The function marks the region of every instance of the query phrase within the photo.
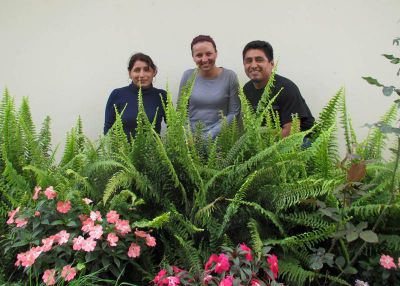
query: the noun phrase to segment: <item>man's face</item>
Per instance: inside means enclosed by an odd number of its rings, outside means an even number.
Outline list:
[[[263,50],[257,49],[249,49],[245,54],[243,62],[246,75],[255,83],[267,83],[272,72],[274,66],[274,62],[269,60],[265,54]]]

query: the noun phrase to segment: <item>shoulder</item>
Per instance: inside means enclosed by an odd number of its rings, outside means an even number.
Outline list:
[[[291,80],[287,78],[277,74],[275,76],[275,86],[279,87],[283,87],[288,90],[297,91],[299,90],[296,84]]]
[[[124,86],[126,87],[117,88],[112,91],[109,97],[110,100],[116,100],[121,97],[129,93],[129,87],[131,86]]]
[[[237,79],[237,74],[233,71],[229,69],[223,68],[222,74],[226,76],[227,77]]]
[[[196,69],[189,69],[185,71],[182,76],[182,79],[187,79],[192,75],[195,70]]]
[[[160,93],[161,95],[164,99],[167,97],[167,93],[166,90],[157,88],[154,88],[154,93],[156,93],[159,97]]]

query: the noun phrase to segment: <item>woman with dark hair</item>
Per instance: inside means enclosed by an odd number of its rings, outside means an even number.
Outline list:
[[[115,107],[119,114],[122,114],[123,129],[129,139],[136,134],[138,107],[138,96],[139,90],[141,87],[144,108],[147,116],[152,123],[155,118],[155,130],[160,133],[162,119],[165,118],[165,114],[162,101],[166,102],[166,91],[152,86],[153,79],[157,73],[157,67],[149,56],[142,53],[136,53],[130,58],[128,66],[128,75],[132,81],[131,85],[113,90],[107,102],[105,113],[104,133],[105,135],[114,123],[116,118]]]
[[[237,76],[233,71],[225,68],[216,66],[217,52],[216,45],[213,39],[209,36],[199,35],[192,40],[191,47],[192,57],[197,67],[198,71],[193,86],[189,101],[188,111],[192,131],[196,124],[202,124],[204,137],[210,136],[214,138],[218,135],[221,129],[222,121],[221,114],[227,117],[228,123],[231,123],[234,118],[240,114],[240,100],[238,96],[239,87]],[[180,93],[195,70],[196,69],[189,69],[183,73],[180,85]]]

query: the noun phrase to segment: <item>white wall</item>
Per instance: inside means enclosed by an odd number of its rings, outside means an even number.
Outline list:
[[[241,52],[246,43],[256,39],[267,40],[273,45],[279,64],[279,73],[290,78],[297,83],[314,115],[318,114],[329,99],[343,84],[346,88],[349,109],[358,132],[364,136],[368,129],[360,127],[365,123],[375,122],[395,98],[384,98],[379,89],[368,85],[360,76],[371,75],[388,84],[399,85],[395,67],[382,57],[382,53],[399,53],[399,47],[392,46],[393,37],[400,36],[400,0],[353,0],[320,1],[314,0],[290,1],[250,0],[244,1],[218,0],[124,0],[0,0],[0,89],[7,87],[19,105],[21,96],[29,96],[34,119],[39,124],[47,114],[52,117],[53,143],[60,143],[80,114],[83,119],[85,133],[95,140],[102,131],[105,104],[112,89],[126,85],[128,81],[126,66],[131,54],[139,51],[150,54],[160,70],[154,86],[165,88],[167,81],[172,92],[176,96],[181,75],[185,69],[193,67],[190,51],[190,43],[193,37],[199,34],[209,34],[215,39],[219,53],[217,64],[235,70],[243,84],[247,79],[242,67]]]

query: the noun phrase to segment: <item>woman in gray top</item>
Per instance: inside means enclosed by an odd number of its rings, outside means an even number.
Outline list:
[[[233,71],[215,65],[217,54],[216,46],[214,40],[209,36],[200,35],[194,38],[191,44],[192,57],[197,66],[198,70],[190,97],[188,109],[190,122],[192,131],[197,123],[201,122],[203,126],[203,133],[205,137],[211,136],[213,139],[220,133],[222,122],[222,115],[226,116],[229,124],[240,112],[240,100],[238,96],[238,88],[239,88],[237,76]],[[181,81],[179,90],[180,92],[196,69],[191,69],[184,72]]]

